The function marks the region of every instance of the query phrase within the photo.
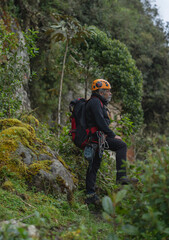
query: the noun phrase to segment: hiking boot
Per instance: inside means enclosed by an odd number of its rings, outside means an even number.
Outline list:
[[[86,204],[90,204],[99,205],[100,204],[100,200],[97,194],[95,193],[90,193],[92,194],[87,194],[87,199],[86,197],[85,201]]]
[[[130,184],[134,184],[138,183],[139,180],[136,178],[130,178],[126,176],[127,177],[123,177],[117,180],[116,179],[116,184],[126,185]]]

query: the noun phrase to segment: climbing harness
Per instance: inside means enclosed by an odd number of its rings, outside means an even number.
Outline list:
[[[86,146],[84,150],[84,155],[85,159],[89,162],[89,171],[91,170],[92,166],[93,160],[95,156],[96,151],[98,150],[99,154],[99,158],[102,158],[104,150],[105,149],[109,149],[109,146],[106,140],[105,134],[103,132],[99,131],[96,132],[98,140],[98,142],[97,143],[91,142],[89,142]]]

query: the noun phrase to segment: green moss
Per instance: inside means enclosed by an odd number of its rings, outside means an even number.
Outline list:
[[[19,142],[23,144],[25,146],[29,148],[33,151],[36,152],[36,150],[37,150],[43,153],[45,152],[46,153],[45,149],[45,145],[40,139],[36,138],[35,132],[34,128],[27,124],[23,123],[20,121],[16,119],[2,119],[4,120],[0,120],[0,148],[2,151],[3,152],[7,150],[8,152],[15,151],[18,146],[18,144]],[[14,147],[7,148],[9,147],[5,145],[7,144],[8,146],[9,139],[12,142],[12,146]]]
[[[21,158],[13,156],[12,155],[12,154],[5,159],[1,159],[0,162],[0,173],[2,170],[2,173],[5,166],[7,168],[9,172],[14,173],[16,174],[16,178],[17,177],[20,179],[24,177],[27,173],[28,166],[25,164],[24,163],[21,159]]]
[[[12,182],[8,180],[6,181],[2,184],[2,188],[5,190],[12,191],[14,190],[14,186]]]
[[[70,170],[69,166],[68,166],[62,158],[61,156],[57,156],[57,158],[63,165],[66,169]]]
[[[24,143],[22,144],[29,145],[29,141],[30,143],[32,139],[33,140],[34,137],[35,139],[35,135],[33,134],[27,129],[23,127],[14,127],[16,126],[3,130],[0,134],[0,139],[5,138],[7,138],[11,137],[9,138],[15,139],[22,142]]]
[[[1,131],[0,136],[0,148],[2,152],[0,154],[1,157],[3,157],[11,155],[12,152],[16,151],[17,148],[19,143],[21,143],[25,146],[29,148],[34,151],[33,143],[36,137],[35,136],[35,135],[26,128],[22,127],[16,127],[14,126]],[[12,146],[10,148],[9,145],[10,141],[12,144]]]
[[[63,240],[67,240],[80,239],[81,231],[81,229],[78,229],[74,231],[67,231],[66,233],[62,234],[62,238]]]
[[[41,169],[49,172],[50,170],[50,166],[52,163],[52,161],[50,160],[42,160],[44,161],[39,161],[35,163],[31,164],[27,170],[27,176],[29,179],[29,176],[33,176],[37,174]]]
[[[21,119],[23,122],[28,124],[34,127],[38,127],[39,126],[39,122],[38,119],[37,119],[32,115],[23,115],[21,118]]]
[[[22,175],[27,167],[25,165],[18,156],[15,155],[15,152],[20,142],[24,144],[25,146],[30,147],[35,137],[34,131],[28,126],[24,125],[19,121],[16,119],[3,119],[5,120],[0,120],[0,130],[1,128],[0,137],[0,169],[2,169],[5,165],[12,172],[16,172],[18,176]]]
[[[19,156],[16,151],[18,148],[20,143],[32,151],[37,157],[41,154],[46,154],[52,156],[47,150],[46,144],[36,137],[34,128],[27,124],[20,121],[16,119],[4,119],[0,121],[0,171],[2,171],[3,167],[7,167],[10,172],[15,173],[18,178],[25,179],[31,183],[33,177],[41,170],[48,172],[50,172],[50,167],[52,163],[52,160],[37,161],[29,165],[29,166],[23,162],[23,156]],[[66,187],[64,180],[60,178],[61,179],[56,179],[60,186],[64,188]],[[66,169],[70,170],[62,158],[58,156],[58,160],[63,164]],[[74,176],[74,183],[78,183]]]
[[[0,137],[0,160],[7,159],[8,159],[11,152],[15,151],[18,146],[17,142],[11,139],[5,139],[7,138],[1,139]]]
[[[21,127],[25,128],[29,131],[34,135],[35,135],[35,130],[28,124],[23,123],[17,119],[4,119],[0,120],[0,131],[1,131],[8,128],[16,126],[14,127]]]
[[[46,146],[40,139],[36,138],[35,132],[33,128],[29,125],[22,122],[16,119],[4,119],[0,121],[0,171],[5,165],[11,172],[15,172],[18,176],[27,178],[30,173],[30,176],[34,175],[41,169],[48,170],[48,168],[51,163],[51,161],[42,161],[35,163],[28,167],[27,165],[23,163],[22,158],[17,155],[16,151],[20,143],[32,150],[37,156],[41,153],[45,153],[49,155],[50,155],[46,150]]]

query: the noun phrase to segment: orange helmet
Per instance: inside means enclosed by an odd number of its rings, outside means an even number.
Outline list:
[[[101,79],[97,79],[93,81],[92,86],[92,91],[94,91],[98,89],[111,89],[111,85],[110,84],[107,80]]]

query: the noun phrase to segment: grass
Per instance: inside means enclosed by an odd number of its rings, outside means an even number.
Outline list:
[[[1,186],[0,191],[0,217],[1,221],[6,220],[14,219],[19,220],[27,224],[32,224],[36,226],[39,230],[40,234],[40,239],[57,239],[56,236],[60,240],[79,239],[83,240],[84,239],[106,239],[107,235],[111,231],[111,227],[102,217],[102,209],[94,209],[96,208],[89,209],[87,205],[84,204],[84,193],[77,190],[74,194],[74,201],[70,204],[67,200],[65,194],[60,196],[55,197],[50,195],[46,195],[42,192],[37,192],[33,190],[29,190],[27,186],[24,182],[13,177],[8,177],[12,184],[13,188],[9,190],[3,189]],[[6,240],[10,239],[16,239],[14,238],[6,238]]]

